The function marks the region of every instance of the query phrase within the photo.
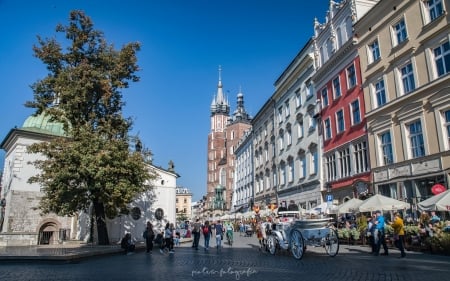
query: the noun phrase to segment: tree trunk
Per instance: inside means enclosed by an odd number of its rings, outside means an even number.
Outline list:
[[[98,240],[98,244],[101,245],[109,245],[109,240],[106,223],[105,218],[104,205],[96,200],[95,199],[93,203],[94,205],[95,215],[97,227]]]

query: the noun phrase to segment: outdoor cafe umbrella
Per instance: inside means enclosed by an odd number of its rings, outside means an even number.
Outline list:
[[[332,214],[336,213],[337,210],[337,206],[335,205],[331,205],[329,206],[327,202],[324,202],[319,205],[314,207],[310,209],[305,211],[306,214],[315,215],[322,214],[320,213],[328,214]]]
[[[423,201],[418,204],[418,208],[423,211],[450,211],[450,190],[447,190],[443,192],[433,196]]]
[[[384,196],[380,194],[377,194],[363,201],[359,207],[359,211],[362,212],[373,212],[377,210],[388,211],[398,210],[410,208],[410,204],[406,202],[402,201],[389,197]]]
[[[364,201],[357,198],[353,198],[345,202],[337,207],[337,212],[340,214],[350,213],[359,212],[358,206],[359,207],[363,202]]]

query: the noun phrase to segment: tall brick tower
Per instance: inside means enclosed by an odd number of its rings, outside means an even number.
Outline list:
[[[226,97],[224,96],[221,75],[221,69],[219,66],[219,79],[217,92],[213,99],[211,106],[210,132],[208,136],[207,159],[207,202],[206,207],[209,213],[205,215],[212,217],[217,214],[221,214],[231,208],[234,171],[234,150],[245,131],[251,127],[251,117],[245,112],[243,96],[240,90],[237,96],[237,108],[230,117],[230,106]]]

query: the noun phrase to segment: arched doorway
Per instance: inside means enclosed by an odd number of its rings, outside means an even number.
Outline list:
[[[58,234],[57,236],[58,230],[58,228],[55,222],[46,222],[41,226],[39,230],[38,245],[45,245],[54,244],[54,242],[58,240]]]

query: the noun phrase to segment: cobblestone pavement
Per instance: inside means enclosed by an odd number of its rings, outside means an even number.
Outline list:
[[[81,281],[98,280],[119,281],[136,280],[279,280],[358,280],[364,281],[375,280],[391,281],[438,280],[448,280],[450,273],[450,257],[413,252],[407,252],[407,258],[399,259],[399,251],[391,249],[389,256],[372,256],[367,246],[357,246],[341,245],[337,257],[329,257],[323,248],[317,248],[309,247],[301,260],[295,260],[289,252],[279,252],[273,256],[265,252],[259,251],[255,237],[240,237],[235,234],[235,242],[231,248],[226,242],[220,250],[215,249],[215,241],[211,242],[212,247],[206,252],[202,246],[197,250],[191,248],[191,243],[184,244],[180,247],[175,248],[175,254],[161,254],[156,248],[151,255],[141,250],[132,255],[113,254],[81,259],[76,262],[64,263],[57,263],[46,261],[45,257],[36,261],[22,260],[17,260],[6,262],[0,259],[0,281],[31,280],[68,280]],[[202,239],[199,245],[204,245]]]

